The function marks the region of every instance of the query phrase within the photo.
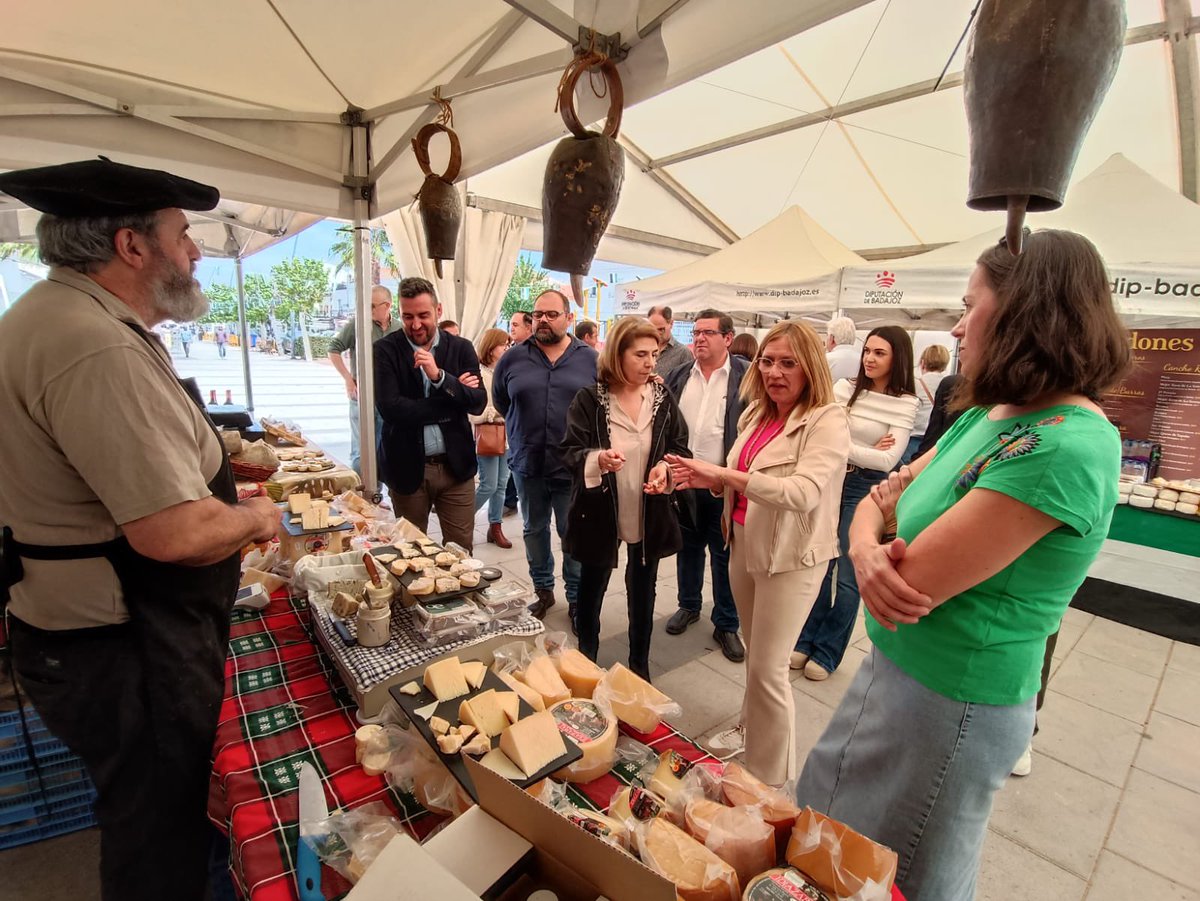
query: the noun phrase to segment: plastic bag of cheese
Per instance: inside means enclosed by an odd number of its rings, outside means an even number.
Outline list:
[[[564,633],[551,633],[537,637],[536,642],[512,642],[493,650],[493,670],[503,677],[505,673],[511,678],[505,681],[517,680],[527,686],[541,698],[542,708],[538,708],[529,697],[525,700],[537,709],[544,709],[573,696],[562,679],[553,661],[547,651],[548,646],[557,652],[565,640]]]
[[[685,810],[684,827],[687,832],[734,868],[742,885],[747,884],[752,877],[775,866],[777,857],[774,828],[763,821],[757,807],[729,807],[703,797],[690,800]]]
[[[801,809],[792,802],[788,794],[761,781],[741,764],[735,761],[727,764],[721,782],[723,798],[729,806],[753,806],[759,809],[763,820],[775,829],[777,850],[781,855],[792,834],[792,828]]]
[[[385,805],[375,801],[350,810],[338,810],[326,817],[321,834],[305,836],[303,840],[313,848],[321,862],[331,867],[352,883],[356,883],[382,850],[403,828],[399,820],[392,816]]]
[[[655,818],[634,828],[636,850],[645,864],[674,883],[680,901],[738,901],[741,897],[739,879],[733,867],[691,836],[664,819]]]
[[[457,817],[467,810],[473,803],[450,772],[426,742],[413,730],[390,730],[392,742],[389,761],[384,774],[389,784],[396,790],[412,794],[424,809]]]
[[[599,704],[609,706],[619,719],[641,733],[652,733],[664,718],[682,716],[682,711],[679,705],[666,695],[622,665],[616,662],[597,684],[592,698]]]
[[[841,901],[889,901],[897,868],[897,854],[839,822],[806,807],[796,819],[786,850],[787,863],[807,874],[820,889]]]
[[[570,691],[573,698],[591,699],[599,681],[607,672],[577,649],[566,647],[552,657],[560,676]]]
[[[577,807],[569,803],[563,802],[554,809],[572,823],[597,838],[624,851],[630,851],[631,835],[625,824],[613,818],[599,812]]]

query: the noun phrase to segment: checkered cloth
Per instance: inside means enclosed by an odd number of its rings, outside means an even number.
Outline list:
[[[480,643],[497,635],[509,635],[519,638],[531,637],[545,631],[545,625],[528,613],[522,613],[515,623],[502,620],[491,624],[479,635],[429,648],[419,643],[415,634],[409,609],[393,605],[390,626],[390,641],[383,646],[372,648],[345,644],[334,628],[332,617],[326,608],[313,604],[312,625],[324,634],[327,647],[355,680],[354,689],[361,695],[393,676],[415,667],[422,666],[443,655]],[[345,621],[352,635],[356,635],[356,622],[351,619]]]

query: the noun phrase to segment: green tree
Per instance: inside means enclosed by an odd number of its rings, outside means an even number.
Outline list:
[[[548,273],[537,268],[526,255],[522,254],[518,258],[501,310],[501,319],[510,319],[517,310],[531,310],[534,300],[538,293],[552,287]]]
[[[0,243],[0,261],[14,259],[24,262],[40,262],[38,247],[37,243]]]
[[[371,228],[370,244],[372,253],[371,270],[371,281],[372,285],[380,283],[382,267],[385,266],[395,272],[398,268],[395,254],[384,228]],[[344,270],[353,271],[354,261],[354,230],[352,226],[342,226],[337,229],[337,236],[330,248],[330,256],[336,263],[334,274],[338,274]]]
[[[247,320],[249,325],[262,326],[274,315],[276,302],[273,285],[267,277],[260,274],[252,274],[245,277],[243,281],[247,312]]]
[[[210,310],[199,322],[208,324],[230,323],[238,320],[238,312],[237,297],[235,289],[229,285],[216,283],[211,285],[204,291],[210,302]]]
[[[307,258],[285,259],[271,268],[271,283],[276,301],[275,314],[282,318],[289,318],[295,313],[300,326],[306,358],[312,360],[312,353],[307,324],[308,317],[325,299],[329,286],[329,275],[323,261]],[[296,349],[293,345],[292,355],[296,357]]]

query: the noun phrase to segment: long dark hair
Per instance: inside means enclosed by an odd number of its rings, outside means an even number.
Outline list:
[[[866,341],[873,337],[880,337],[888,343],[892,351],[892,363],[886,393],[891,396],[915,395],[914,360],[914,352],[911,339],[907,332],[898,326],[880,326],[871,331],[864,342],[864,354]],[[870,381],[866,375],[861,354],[860,365],[853,392],[846,407],[852,407],[860,394],[868,389]]]

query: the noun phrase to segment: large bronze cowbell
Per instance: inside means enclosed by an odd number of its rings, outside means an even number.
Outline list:
[[[604,133],[589,132],[581,125],[574,109],[574,87],[586,66],[575,66],[559,86],[559,108],[564,122],[572,134],[559,142],[550,156],[545,173],[542,203],[544,231],[543,263],[547,269],[570,273],[575,303],[583,302],[583,277],[589,271],[599,244],[616,208],[624,176],[624,151],[617,142],[623,108],[623,88],[615,64],[606,59],[597,65],[607,83],[610,102]]]
[[[424,229],[428,257],[433,259],[438,277],[443,277],[442,260],[454,260],[462,214],[461,200],[453,184],[459,173],[462,159],[459,139],[452,129],[440,123],[429,123],[422,127],[412,141],[415,156],[419,165],[426,177],[417,196],[418,205]],[[450,144],[450,157],[445,172],[439,176],[430,169],[429,141],[437,133],[446,133]]]
[[[1062,204],[1079,149],[1116,72],[1124,42],[1125,0],[983,0],[968,52],[963,90],[970,134],[970,177],[968,206],[978,210],[1008,210],[1007,243],[1014,254],[1020,253],[1024,212],[1056,210]]]

